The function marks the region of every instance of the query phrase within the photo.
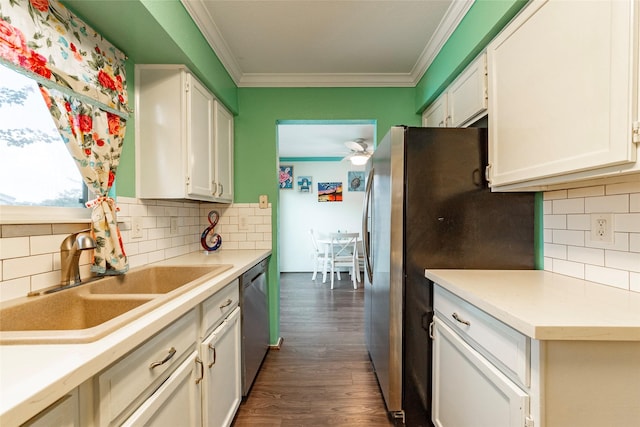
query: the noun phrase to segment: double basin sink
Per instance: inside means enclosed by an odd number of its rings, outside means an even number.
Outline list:
[[[224,264],[204,266],[147,266],[134,269],[124,275],[104,277],[69,289],[8,301],[0,309],[0,344],[45,344],[80,343],[91,342],[101,338],[185,292],[207,281],[233,266]]]

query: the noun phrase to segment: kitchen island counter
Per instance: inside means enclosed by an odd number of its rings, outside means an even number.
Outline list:
[[[537,340],[627,341],[640,341],[640,293],[598,284],[546,271],[532,270],[459,270],[427,269],[424,276],[525,335]]]
[[[222,250],[208,254],[201,251],[165,260],[153,265],[205,265],[230,264],[234,266],[203,284],[191,289],[106,336],[93,342],[76,344],[0,345],[0,426],[16,426],[26,421],[148,339],[237,278],[254,265],[270,255],[271,250]]]

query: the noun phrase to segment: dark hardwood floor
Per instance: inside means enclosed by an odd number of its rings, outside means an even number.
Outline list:
[[[382,397],[365,347],[364,336],[364,294],[361,282],[355,291],[347,273],[342,275],[342,280],[336,282],[332,291],[329,283],[322,284],[321,274],[315,282],[311,281],[311,273],[283,273],[280,278],[281,288],[281,314],[280,325],[283,342],[280,350],[269,351],[247,399],[243,401],[236,415],[233,426],[354,426],[387,427],[393,425],[388,418]]]

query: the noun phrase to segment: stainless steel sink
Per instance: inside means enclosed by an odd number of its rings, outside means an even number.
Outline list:
[[[53,293],[7,301],[0,308],[0,344],[82,343],[94,341],[110,333],[181,294],[201,284],[232,267],[231,265],[214,265],[210,266],[149,266],[133,269],[125,275],[105,277],[79,286]]]

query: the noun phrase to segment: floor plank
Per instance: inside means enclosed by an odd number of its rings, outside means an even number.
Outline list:
[[[281,290],[281,335],[284,340],[281,349],[269,351],[247,399],[242,402],[233,423],[233,427],[258,426],[270,427],[335,426],[357,426],[386,427],[393,426],[387,415],[383,400],[366,350],[364,339],[364,293],[361,283],[358,290],[354,290],[347,274],[342,275],[343,280],[336,282],[333,289],[319,280],[311,281],[311,273],[282,273],[280,278]]]

